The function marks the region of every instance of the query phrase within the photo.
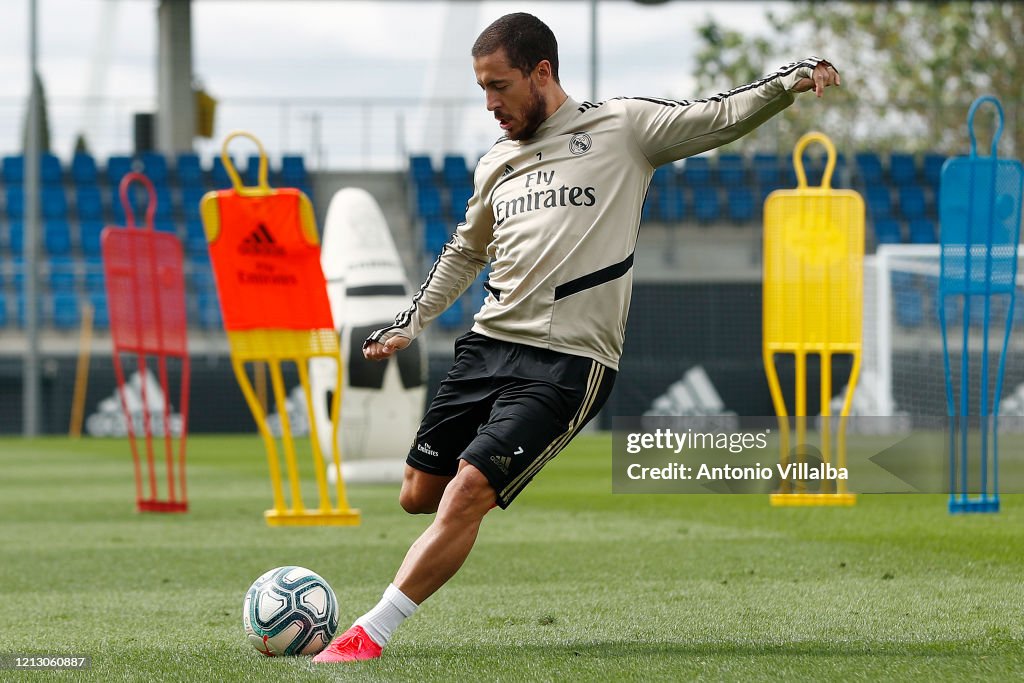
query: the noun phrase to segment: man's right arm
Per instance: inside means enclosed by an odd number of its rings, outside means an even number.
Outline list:
[[[467,206],[465,222],[459,224],[454,234],[444,246],[408,308],[398,314],[393,324],[372,333],[363,344],[364,354],[367,358],[379,360],[408,345],[409,341],[417,337],[428,324],[457,300],[483,270],[488,263],[487,248],[493,236],[493,215],[484,195],[484,188],[489,187],[487,171],[482,162],[476,173],[474,181],[474,193]]]

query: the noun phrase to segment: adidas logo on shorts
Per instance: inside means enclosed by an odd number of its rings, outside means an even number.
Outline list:
[[[501,471],[506,474],[508,473],[509,467],[511,464],[511,457],[507,456],[491,456],[491,461],[496,464]]]

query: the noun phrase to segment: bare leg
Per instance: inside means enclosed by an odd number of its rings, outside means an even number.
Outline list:
[[[455,477],[430,474],[406,465],[400,497],[400,503],[404,510],[411,514],[431,514],[437,511],[440,502],[445,489]]]
[[[447,582],[460,568],[474,545],[482,519],[495,503],[496,495],[485,476],[475,467],[463,460],[458,473],[445,488],[435,518],[431,524],[411,546],[393,582],[410,600],[420,604]]]

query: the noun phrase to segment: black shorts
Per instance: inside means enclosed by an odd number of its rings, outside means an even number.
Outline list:
[[[430,475],[455,476],[460,458],[466,460],[483,472],[496,492],[498,505],[505,509],[542,467],[563,449],[581,428],[600,410],[611,390],[616,372],[594,360],[535,347],[496,340],[471,331],[455,341],[455,361],[424,416],[406,463]]]

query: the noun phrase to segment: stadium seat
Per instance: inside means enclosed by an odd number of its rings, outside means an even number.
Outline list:
[[[902,242],[902,237],[900,224],[897,220],[890,218],[878,218],[873,221],[874,231],[876,243],[881,244],[898,244]]]
[[[48,280],[48,285],[51,291],[56,292],[74,292],[77,284],[77,277],[75,267],[75,260],[70,257],[64,256],[55,256],[50,259],[47,265]]]
[[[196,188],[200,188],[204,186],[204,175],[200,159],[198,155],[194,153],[182,153],[177,156],[175,171],[179,182],[183,187]]]
[[[938,191],[942,167],[946,160],[946,156],[938,153],[926,153],[923,159],[923,173],[925,181],[929,184],[934,191]]]
[[[434,172],[431,160],[429,156],[421,155],[410,156],[409,163],[409,172],[415,184],[419,185],[432,183],[434,180]]]
[[[254,186],[258,185],[259,165],[261,158],[259,154],[250,154],[247,159],[246,165],[244,169],[238,169],[242,176],[243,183],[248,186]],[[272,185],[276,184],[272,180],[273,172],[268,159],[268,182]]]
[[[51,153],[42,154],[40,161],[40,176],[41,182],[45,185],[58,185],[62,183],[64,179],[64,174],[62,165],[59,158],[55,155]]]
[[[659,220],[660,214],[656,207],[658,194],[657,191],[649,190],[642,205],[641,218],[641,223],[645,223],[653,221]]]
[[[200,219],[197,217],[192,219],[187,219],[185,224],[186,236],[185,250],[191,255],[203,255],[208,253],[208,244],[203,225]]]
[[[184,186],[181,190],[181,194],[182,208],[184,216],[187,221],[200,219],[200,204],[202,199],[206,192],[202,187],[194,186]]]
[[[895,316],[898,324],[905,327],[920,327],[924,321],[924,297],[919,289],[912,287],[897,291],[894,298],[895,304]]]
[[[109,328],[109,313],[105,291],[94,292],[88,295],[88,300],[93,309],[93,323],[95,328],[105,330]]]
[[[172,218],[155,218],[154,220],[153,229],[158,232],[167,233],[173,235],[178,236],[178,225]],[[142,218],[137,218],[138,224],[142,224]]]
[[[52,294],[52,323],[55,328],[65,330],[77,328],[80,321],[80,313],[79,300],[77,294],[70,292],[59,291]]]
[[[20,155],[14,156],[4,156],[2,162],[2,175],[4,184],[9,185],[21,185],[24,181],[24,158]]]
[[[98,181],[98,172],[95,158],[90,154],[83,152],[78,152],[73,156],[70,168],[70,173],[72,180],[75,184],[80,186],[87,185],[95,185]]]
[[[892,182],[899,186],[907,186],[917,183],[917,171],[915,158],[912,154],[905,153],[894,152],[890,154],[889,165],[889,175]]]
[[[889,187],[885,185],[868,185],[865,191],[865,197],[868,216],[875,221],[892,217],[892,207],[890,191]]]
[[[716,168],[717,182],[722,185],[730,187],[743,185],[747,183],[745,161],[743,156],[739,154],[719,154]]]
[[[23,219],[25,215],[25,205],[23,189],[21,185],[7,185],[5,192],[5,199],[6,197],[5,208],[6,216],[11,219]]]
[[[196,317],[199,327],[209,330],[219,329],[222,325],[219,303],[216,293],[207,291],[198,293],[195,298],[196,302]]]
[[[860,152],[855,155],[855,159],[859,175],[863,183],[869,186],[880,184],[884,182],[884,177],[882,163],[879,155],[873,152]]]
[[[449,193],[449,214],[453,221],[457,222],[461,222],[465,219],[466,209],[469,201],[473,193],[473,187],[464,182],[462,184],[450,186]]]
[[[79,240],[82,253],[87,256],[99,256],[101,252],[101,233],[105,226],[104,221],[97,219],[87,219],[79,221]]]
[[[426,219],[437,218],[441,218],[443,215],[441,195],[439,190],[434,184],[417,186],[416,197],[416,208],[418,215]]]
[[[168,220],[173,217],[175,204],[170,186],[162,185],[156,185],[155,190],[156,198],[155,217],[158,221],[164,219]],[[138,219],[144,218],[145,204],[139,204],[139,210],[141,214]]]
[[[68,213],[68,202],[63,187],[57,185],[55,186],[45,186],[41,188],[40,205],[41,214],[44,219],[49,219],[66,218]]]
[[[716,221],[720,218],[720,207],[718,193],[716,189],[712,187],[698,188],[693,194],[693,209],[695,218],[702,223],[710,223]]]
[[[81,185],[76,187],[75,194],[76,214],[79,220],[103,220],[103,204],[101,194],[99,188],[94,185]]]
[[[124,155],[113,155],[107,159],[106,176],[108,184],[116,190],[122,177],[133,170],[133,157]]]
[[[705,156],[696,156],[687,158],[684,163],[682,174],[682,180],[688,186],[694,188],[703,188],[710,185],[712,181],[710,159]]]
[[[679,175],[674,164],[666,164],[655,169],[652,180],[652,185],[660,191],[669,188],[678,188]]]
[[[440,253],[441,249],[451,236],[447,222],[438,218],[434,218],[425,220],[424,229],[424,247],[428,256],[432,257]]]
[[[459,297],[450,307],[440,314],[436,320],[440,328],[448,330],[456,329],[460,327],[464,324],[464,312],[465,302],[464,297]]]
[[[926,201],[923,188],[917,185],[905,185],[898,188],[900,211],[904,219],[908,221],[926,217]]]
[[[24,247],[24,223],[22,219],[11,219],[8,224],[8,248],[12,254],[22,254]]]
[[[935,243],[937,239],[934,222],[926,218],[918,218],[909,222],[909,242],[919,244],[928,244]]]
[[[762,152],[754,154],[753,161],[753,172],[755,181],[763,187],[769,186],[775,188],[780,187],[780,163],[777,155],[773,153]]]
[[[452,154],[444,155],[442,169],[442,176],[444,183],[451,187],[471,183],[471,176],[464,156]]]
[[[102,261],[98,256],[87,256],[84,260],[84,278],[85,290],[90,294],[105,294],[105,278]]]
[[[65,256],[71,254],[71,233],[69,224],[67,220],[62,218],[44,220],[43,227],[43,243],[46,253],[52,256]]]
[[[739,223],[744,223],[752,221],[756,214],[756,210],[754,194],[750,187],[746,186],[734,186],[727,189],[727,214],[730,220]]]
[[[166,184],[169,180],[168,166],[166,157],[162,153],[150,151],[141,153],[139,159],[141,163],[141,172],[145,174],[153,184],[157,186]]]
[[[283,155],[281,160],[280,179],[280,185],[287,187],[296,187],[304,191],[309,182],[303,156],[299,155]],[[306,192],[307,195],[311,197],[311,193]]]
[[[212,182],[215,189],[228,189],[232,187],[232,183],[222,159],[219,154],[214,158],[211,173]],[[237,163],[235,159],[229,156],[229,161],[234,165]],[[287,185],[283,180],[282,178],[282,184]]]
[[[8,319],[6,298],[0,290],[0,329],[6,327],[8,323]]]
[[[685,217],[685,196],[682,187],[668,187],[660,191],[657,196],[657,213],[660,220],[669,223],[677,223],[683,221]]]
[[[10,260],[10,266],[11,284],[15,292],[20,292],[24,285],[25,275],[25,271],[23,263],[23,259],[20,253],[15,253]]]

